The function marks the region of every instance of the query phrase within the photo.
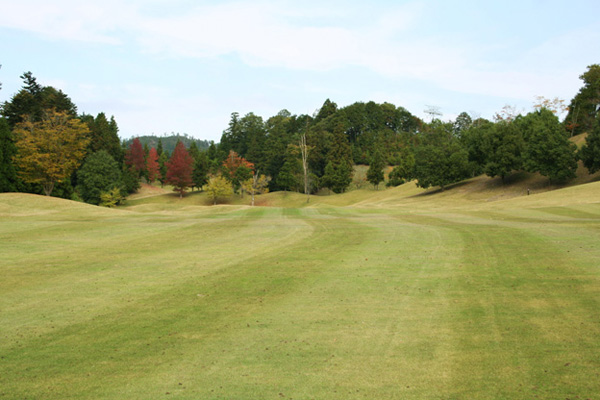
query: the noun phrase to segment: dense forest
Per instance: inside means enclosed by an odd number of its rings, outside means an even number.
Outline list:
[[[561,100],[540,98],[529,113],[522,115],[507,107],[497,113],[492,121],[461,113],[454,121],[441,121],[433,112],[430,121],[423,121],[404,108],[388,103],[358,102],[342,108],[328,98],[314,115],[294,115],[285,109],[266,119],[251,112],[242,116],[234,112],[218,144],[192,138],[186,135],[148,136],[120,141],[116,119],[101,113],[97,115],[78,114],[76,106],[65,93],[52,87],[40,85],[30,72],[23,73],[23,88],[0,107],[0,191],[16,191],[45,194],[111,206],[119,203],[129,194],[137,190],[141,181],[169,184],[182,195],[190,188],[206,189],[215,199],[231,190],[252,193],[282,190],[315,193],[325,188],[336,193],[346,192],[353,179],[353,166],[357,164],[369,165],[367,180],[376,187],[385,181],[383,171],[386,166],[393,167],[386,184],[392,187],[414,179],[420,187],[438,186],[443,190],[449,184],[480,174],[504,178],[517,171],[537,172],[558,183],[574,178],[579,158],[591,173],[600,169],[600,65],[594,63],[580,77],[584,85],[566,107]],[[569,140],[570,135],[588,133],[586,144],[578,151]],[[563,122],[558,117],[563,110],[568,112]]]
[[[209,140],[203,140],[192,137],[187,134],[172,133],[170,134],[163,134],[162,136],[152,135],[137,136],[143,147],[151,148],[154,147],[158,147],[159,139],[165,152],[172,154],[178,142],[182,142],[186,148],[189,148],[194,141],[197,148],[202,151],[206,151],[210,145]],[[124,140],[124,147],[127,148],[133,143],[134,138]]]

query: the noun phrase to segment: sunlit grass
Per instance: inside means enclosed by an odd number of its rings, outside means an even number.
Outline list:
[[[476,200],[466,186],[452,188],[443,193],[429,194],[411,184],[388,190],[361,189],[339,196],[313,196],[306,207],[306,197],[295,193],[271,193],[260,199],[278,207],[249,207],[243,204],[204,207],[202,194],[192,194],[181,200],[166,195],[137,199],[124,209],[110,210],[57,199],[23,195],[0,194],[0,399],[151,399],[160,398],[199,399],[352,399],[473,399],[596,398],[600,390],[600,243],[597,239],[600,226],[600,182],[546,193],[494,201]]]

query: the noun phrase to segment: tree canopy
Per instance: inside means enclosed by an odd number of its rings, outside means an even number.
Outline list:
[[[167,167],[166,182],[173,186],[173,190],[179,193],[180,199],[186,191],[192,184],[192,174],[194,161],[187,151],[183,143],[181,141],[176,147],[170,159],[167,163]]]
[[[65,112],[60,112],[49,110],[44,113],[42,120],[38,122],[26,121],[18,123],[14,130],[18,152],[15,157],[15,161],[19,168],[19,175],[27,182],[41,184],[47,197],[51,194],[56,183],[67,179],[77,169],[84,157],[89,140],[87,136],[89,132],[88,127],[78,119],[72,117]]]

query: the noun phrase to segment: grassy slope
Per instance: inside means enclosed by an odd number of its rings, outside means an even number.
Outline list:
[[[600,392],[600,245],[597,239],[600,226],[600,182],[526,196],[498,196],[500,192],[481,190],[492,181],[479,178],[441,193],[424,192],[410,184],[386,191],[359,190],[340,196],[315,196],[306,208],[304,195],[275,193],[262,197],[263,202],[286,207],[202,206],[202,194],[194,194],[181,201],[172,196],[148,197],[131,202],[127,209],[109,210],[56,199],[10,194],[0,194],[0,271],[0,398],[14,399],[37,398],[227,399],[232,398],[297,398],[460,399],[596,398]]]

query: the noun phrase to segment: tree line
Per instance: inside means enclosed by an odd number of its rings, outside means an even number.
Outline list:
[[[392,166],[387,185],[395,186],[414,179],[420,187],[439,186],[443,190],[447,185],[482,173],[503,179],[515,171],[538,172],[553,181],[565,181],[574,178],[579,158],[592,173],[600,169],[600,124],[598,114],[600,99],[600,65],[594,64],[580,77],[584,84],[567,108],[560,101],[540,98],[533,111],[522,115],[507,107],[491,121],[462,113],[453,121],[442,121],[437,117],[425,122],[404,108],[388,103],[358,102],[342,108],[328,98],[314,115],[293,115],[285,109],[266,120],[251,112],[243,116],[233,112],[219,143],[191,140],[186,134],[167,150],[159,137],[152,136],[120,142],[116,120],[101,113],[95,116],[77,113],[77,108],[63,91],[40,85],[29,71],[23,75],[23,88],[0,107],[0,191],[23,191],[79,199],[95,204],[114,205],[139,188],[140,180],[171,185],[181,196],[188,190],[205,189],[214,201],[233,192],[253,194],[268,191],[296,191],[308,194],[327,189],[337,194],[348,190],[353,178],[353,165],[368,164],[367,180],[376,187],[384,181],[384,167]],[[569,140],[570,135],[588,132],[587,142],[579,152]],[[563,107],[569,112],[562,123],[558,116]]]

